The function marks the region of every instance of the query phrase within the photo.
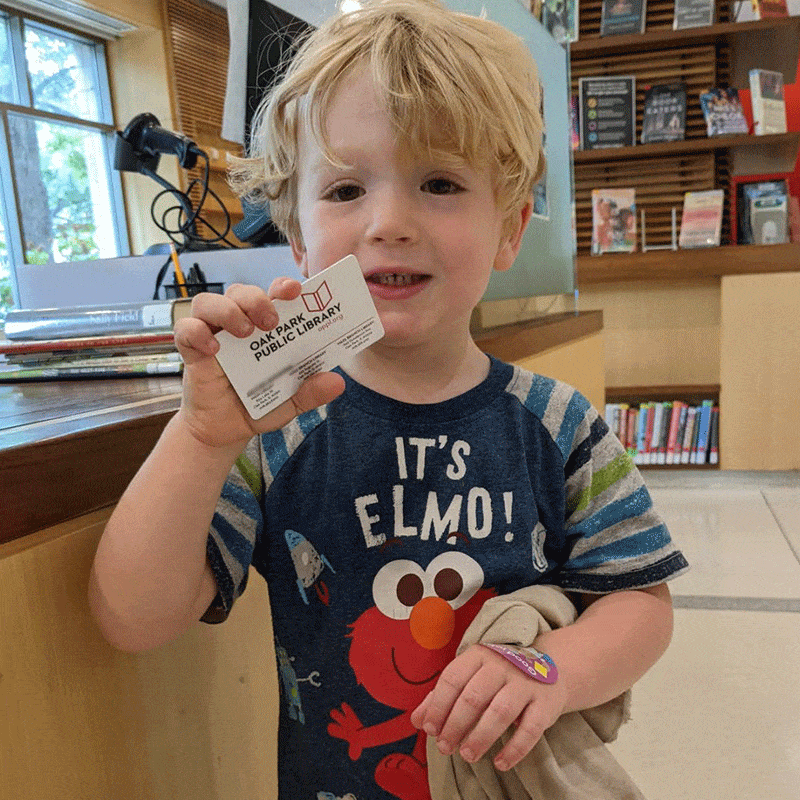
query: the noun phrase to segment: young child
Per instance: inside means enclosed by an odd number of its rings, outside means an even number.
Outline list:
[[[602,704],[630,687],[664,652],[672,632],[671,600],[664,582],[686,568],[630,459],[588,402],[569,386],[484,356],[469,336],[469,318],[493,271],[511,267],[531,212],[532,188],[542,169],[539,82],[527,47],[511,33],[487,20],[453,13],[432,0],[375,2],[329,21],[313,34],[258,114],[252,158],[237,175],[241,191],[270,200],[272,217],[287,235],[301,272],[310,277],[352,252],[361,264],[386,335],[339,370],[309,378],[292,400],[258,421],[249,418],[215,359],[219,328],[240,336],[278,324],[273,300],[297,298],[299,282],[280,278],[268,290],[242,285],[194,299],[193,317],[176,324],[176,342],[186,362],[182,405],[114,511],[98,547],[90,584],[90,603],[103,633],[115,646],[136,652],[172,639],[196,621],[221,622],[245,587],[250,565],[268,581],[282,691],[279,756],[280,798],[428,798],[425,744],[433,736],[441,752],[476,761],[515,722],[514,735],[493,762],[500,771],[514,766],[561,714]],[[463,633],[486,599],[538,583],[556,585],[575,594],[581,613],[576,623],[540,636],[535,643],[558,668],[556,683],[539,683],[496,652],[478,645],[454,656]]]

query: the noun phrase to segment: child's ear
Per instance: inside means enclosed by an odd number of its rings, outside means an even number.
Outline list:
[[[302,274],[305,278],[309,277],[308,272],[307,251],[301,241],[299,242],[293,238],[289,238],[289,242],[292,254],[296,263]]]
[[[523,208],[513,214],[504,237],[501,241],[493,268],[497,271],[506,271],[511,268],[518,254],[524,233],[532,216],[533,204],[532,198]]]

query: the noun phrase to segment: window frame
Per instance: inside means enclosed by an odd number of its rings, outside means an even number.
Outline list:
[[[105,41],[96,36],[27,14],[0,7],[0,19],[8,25],[14,78],[19,103],[0,101],[0,177],[4,189],[1,199],[9,264],[12,296],[15,306],[19,307],[18,269],[26,264],[20,206],[12,154],[10,149],[9,114],[17,114],[58,124],[65,124],[85,130],[99,132],[103,137],[114,228],[113,232],[119,257],[130,255],[126,208],[120,173],[114,169],[115,134],[116,130],[113,120],[113,109]],[[93,46],[99,94],[97,121],[79,117],[43,111],[34,107],[25,51],[25,23]]]

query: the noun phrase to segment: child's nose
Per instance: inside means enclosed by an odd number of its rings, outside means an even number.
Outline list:
[[[371,239],[388,243],[395,242],[405,242],[413,240],[416,234],[416,228],[412,203],[412,199],[403,191],[391,188],[374,193],[369,225],[367,233]]]

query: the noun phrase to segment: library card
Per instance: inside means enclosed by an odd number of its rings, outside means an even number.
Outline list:
[[[303,283],[301,295],[293,301],[274,300],[280,321],[274,329],[266,332],[258,328],[249,337],[239,338],[223,330],[215,335],[221,346],[216,357],[249,414],[255,419],[262,417],[294,394],[305,379],[319,372],[329,371],[382,337],[384,331],[359,264],[354,255],[349,255]]]

